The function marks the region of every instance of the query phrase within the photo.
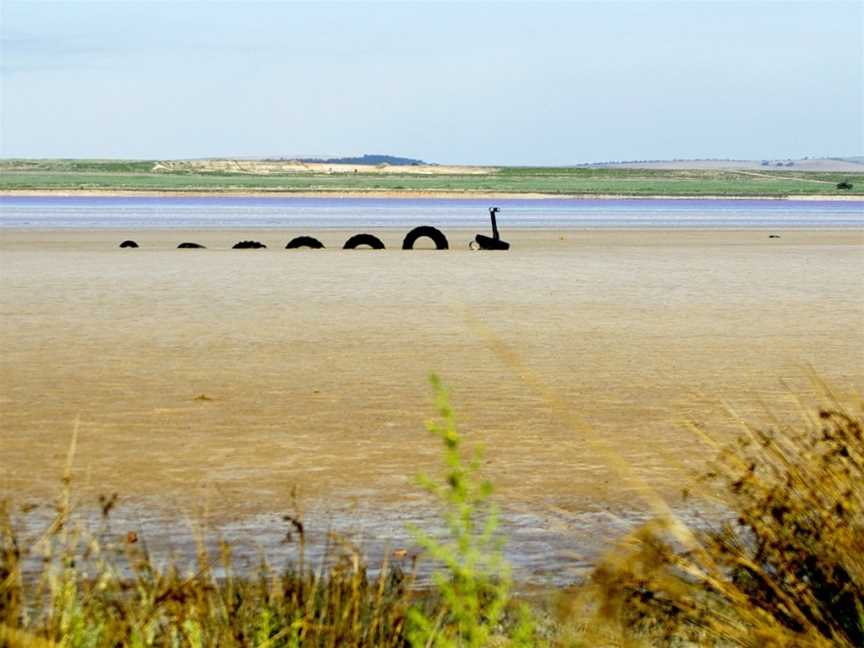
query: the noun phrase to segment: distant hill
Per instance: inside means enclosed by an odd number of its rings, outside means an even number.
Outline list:
[[[385,164],[395,166],[418,166],[428,164],[421,160],[381,154],[365,154],[359,157],[321,158],[306,158],[298,159],[299,162],[308,163],[341,164],[374,165]]]

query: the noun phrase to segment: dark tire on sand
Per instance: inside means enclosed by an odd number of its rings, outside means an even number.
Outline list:
[[[323,249],[325,246],[316,238],[308,236],[300,236],[293,239],[287,244],[285,249],[309,248],[314,249]]]
[[[386,249],[384,243],[377,237],[373,235],[365,233],[362,233],[351,236],[344,244],[343,249],[355,249],[361,246],[368,246],[376,250]]]
[[[449,249],[449,245],[447,239],[443,233],[435,227],[429,226],[418,226],[410,231],[405,237],[403,241],[402,250],[408,250],[413,249],[415,243],[419,238],[426,237],[430,238],[436,244],[436,249],[441,250]]]
[[[247,240],[249,241],[241,241],[235,244],[231,249],[259,249],[266,248],[267,246],[257,241]]]
[[[138,248],[139,246],[135,241],[131,240],[125,240],[118,246],[121,248]]]
[[[475,238],[474,242],[479,249],[484,250],[509,250],[510,246],[509,242],[479,234]]]
[[[206,246],[193,242],[183,242],[178,245],[176,249],[206,249]]]

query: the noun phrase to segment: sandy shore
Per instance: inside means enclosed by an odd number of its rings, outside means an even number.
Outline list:
[[[274,197],[333,198],[360,198],[364,197],[379,198],[434,199],[514,199],[533,200],[556,199],[613,200],[633,199],[644,200],[778,200],[801,201],[864,201],[864,195],[859,194],[839,195],[810,194],[779,196],[689,195],[635,195],[613,194],[563,194],[490,192],[478,191],[390,191],[375,190],[359,191],[273,191],[266,190],[250,191],[140,191],[88,190],[0,190],[0,196],[63,197],[188,197],[255,197],[270,196]]]
[[[117,249],[125,234],[114,231],[0,231],[2,354],[0,358],[0,497],[48,503],[56,492],[72,429],[80,421],[75,490],[85,503],[115,491],[146,508],[181,516],[204,507],[212,518],[244,527],[287,508],[293,488],[310,509],[337,511],[341,520],[362,518],[398,531],[426,502],[412,477],[437,470],[438,450],[423,427],[433,412],[426,374],[437,371],[449,385],[461,425],[471,441],[486,445],[486,470],[514,524],[529,524],[527,545],[544,557],[537,530],[564,511],[589,516],[595,529],[607,524],[610,511],[639,511],[643,487],[674,498],[712,454],[681,422],[692,420],[723,441],[741,429],[728,410],[756,423],[798,414],[797,399],[818,400],[807,372],[811,368],[843,395],[864,392],[864,233],[853,231],[790,231],[777,241],[761,231],[512,231],[513,250],[503,255],[464,251],[470,233],[451,232],[452,251],[284,251],[290,231],[255,231],[269,250],[230,251],[240,234],[229,231],[139,231],[140,250]],[[342,243],[350,232],[327,230],[320,237],[329,248]],[[185,239],[202,242],[208,250],[175,250]],[[402,231],[382,233],[388,246],[399,241]],[[624,474],[608,453],[624,459]]]

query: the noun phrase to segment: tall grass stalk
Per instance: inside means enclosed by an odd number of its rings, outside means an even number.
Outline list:
[[[489,499],[492,492],[491,483],[479,477],[483,448],[477,447],[468,461],[463,456],[463,439],[457,428],[447,391],[434,374],[431,378],[440,420],[428,423],[428,430],[442,442],[445,473],[440,481],[421,475],[420,484],[436,498],[443,509],[447,535],[443,540],[419,528],[412,528],[415,539],[442,568],[433,575],[441,605],[430,614],[415,606],[409,612],[409,640],[413,646],[471,647],[476,648],[488,645],[497,634],[497,641],[507,641],[502,624],[510,599],[512,581],[510,565],[503,558],[504,539],[499,532],[498,509]],[[511,629],[510,645],[533,645],[534,634],[529,614],[523,609],[519,620]]]
[[[0,503],[0,646],[134,646],[362,646],[405,646],[406,613],[413,603],[413,573],[393,568],[386,559],[373,578],[360,552],[348,543],[334,543],[334,555],[326,556],[317,571],[305,566],[305,529],[300,519],[285,516],[299,547],[300,559],[282,575],[262,560],[257,575],[237,577],[233,572],[230,546],[222,542],[218,557],[210,556],[202,537],[198,541],[197,564],[185,575],[174,563],[161,568],[134,533],[121,538],[106,538],[107,520],[116,498],[101,498],[105,527],[97,535],[71,522],[72,464],[77,436],[76,426],[53,519],[34,545],[22,547],[9,502]],[[38,573],[24,578],[23,565],[36,561]]]
[[[663,518],[641,528],[616,547],[595,571],[585,599],[593,602],[603,623],[623,626],[659,643],[687,640],[705,644],[751,646],[864,646],[864,441],[861,418],[837,406],[798,426],[781,426],[765,430],[750,429],[733,445],[722,450],[704,479],[719,488],[731,520],[697,534],[699,550],[684,549]]]
[[[315,570],[305,560],[305,527],[301,516],[285,516],[289,535],[298,545],[299,558],[281,575],[263,560],[256,575],[234,575],[230,545],[221,542],[217,555],[212,556],[202,535],[198,536],[196,564],[187,574],[174,564],[160,567],[134,532],[118,538],[109,531],[108,519],[117,497],[100,497],[104,527],[95,534],[72,520],[73,465],[78,427],[76,422],[53,518],[34,545],[22,547],[10,503],[0,505],[0,646],[250,646],[444,646],[529,645],[533,632],[528,612],[510,606],[511,572],[502,555],[497,512],[488,500],[492,486],[479,479],[480,454],[463,463],[461,443],[443,385],[433,378],[438,409],[443,421],[428,428],[442,440],[446,472],[441,482],[422,477],[421,484],[444,504],[444,521],[450,535],[444,542],[416,529],[419,544],[444,568],[435,577],[434,591],[417,590],[413,572],[393,567],[386,557],[373,577],[360,551],[344,538],[331,537],[332,551]],[[24,578],[23,567],[38,562],[38,574]]]

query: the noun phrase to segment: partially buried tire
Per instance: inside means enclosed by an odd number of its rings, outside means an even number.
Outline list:
[[[287,244],[285,249],[309,248],[314,249],[323,249],[325,246],[320,241],[313,237],[307,236],[301,236],[293,239]]]
[[[250,241],[241,241],[235,244],[231,249],[262,249],[267,246],[257,241]]]
[[[420,238],[426,237],[431,239],[438,250],[444,250],[449,249],[449,245],[447,239],[443,233],[435,227],[429,226],[420,226],[411,230],[406,236],[403,241],[402,250],[408,250],[413,249],[415,242]]]
[[[183,242],[178,245],[176,249],[205,249],[205,246],[194,242]]]
[[[138,248],[139,246],[135,241],[131,240],[125,240],[118,246],[121,248]]]
[[[350,237],[344,244],[343,249],[355,249],[361,246],[367,246],[376,250],[385,249],[384,243],[377,237],[373,235],[365,233],[361,233]]]

